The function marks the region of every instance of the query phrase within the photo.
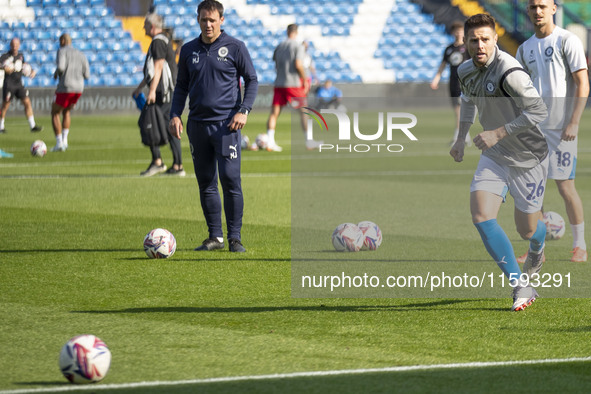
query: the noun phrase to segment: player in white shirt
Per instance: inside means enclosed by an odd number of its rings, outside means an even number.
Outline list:
[[[534,26],[535,34],[522,44],[518,49],[516,57],[530,75],[535,87],[543,98],[548,108],[548,118],[540,126],[548,142],[550,154],[550,163],[548,178],[555,180],[559,191],[564,200],[573,235],[573,262],[587,262],[586,244],[584,238],[584,217],[582,201],[575,187],[575,176],[577,152],[577,140],[580,119],[589,94],[589,82],[585,52],[580,39],[573,34],[555,25],[553,19],[556,9],[555,0],[529,0],[527,8],[528,15]],[[527,254],[518,258],[518,262],[525,262]]]

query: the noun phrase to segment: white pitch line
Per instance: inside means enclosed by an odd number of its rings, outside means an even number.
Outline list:
[[[76,385],[57,388],[20,389],[14,390],[0,391],[1,394],[53,393],[57,392],[80,391],[93,391],[115,389],[129,389],[145,387],[152,387],[199,384],[234,382],[239,381],[273,380],[280,379],[288,379],[304,377],[316,377],[394,372],[407,372],[429,370],[499,367],[521,365],[533,365],[578,362],[591,362],[591,357],[530,360],[503,361],[495,362],[477,362],[442,364],[401,366],[377,368],[319,371],[300,372],[276,374],[225,377],[171,381],[159,381],[116,384],[104,384],[81,386]]]

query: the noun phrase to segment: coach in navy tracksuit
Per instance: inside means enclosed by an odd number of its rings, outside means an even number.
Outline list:
[[[206,251],[224,248],[221,215],[222,208],[218,187],[218,171],[223,191],[229,249],[233,252],[245,252],[241,240],[241,232],[243,212],[243,200],[240,171],[241,149],[241,136],[240,131],[247,121],[247,116],[253,105],[258,87],[257,76],[249,54],[243,42],[229,36],[220,29],[224,20],[222,4],[214,0],[205,0],[198,5],[198,20],[202,32],[199,37],[183,45],[179,58],[177,82],[172,101],[170,129],[172,135],[180,138],[183,128],[181,116],[188,94],[190,111],[187,124],[187,129],[195,171],[199,186],[201,203],[210,235],[196,250]],[[240,76],[245,80],[244,101],[240,93]]]

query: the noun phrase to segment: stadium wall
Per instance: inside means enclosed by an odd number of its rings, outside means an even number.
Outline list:
[[[447,86],[441,86],[437,91],[433,91],[427,83],[398,83],[394,84],[348,84],[336,86],[342,90],[344,98],[383,98],[384,105],[393,107],[402,103],[408,103],[409,98],[417,98],[420,105],[420,98],[427,98],[441,97],[441,105],[449,105]],[[139,114],[135,102],[131,97],[134,87],[123,87],[119,88],[105,87],[86,88],[73,112],[81,114]],[[55,89],[39,88],[30,88],[29,92],[35,115],[49,115],[55,92]],[[259,91],[255,104],[255,110],[268,111],[271,105],[273,93],[273,87],[269,85],[259,86]],[[24,108],[20,100],[14,100],[9,109],[9,116],[23,114]]]

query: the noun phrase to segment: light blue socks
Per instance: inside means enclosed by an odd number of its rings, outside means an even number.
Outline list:
[[[493,219],[475,224],[478,231],[488,252],[507,277],[508,278],[519,278],[521,274],[521,271],[515,257],[513,246],[506,234],[498,223],[496,219]]]

